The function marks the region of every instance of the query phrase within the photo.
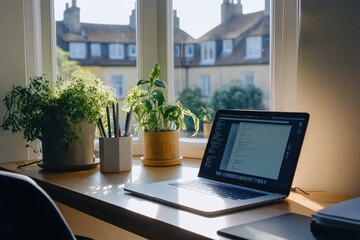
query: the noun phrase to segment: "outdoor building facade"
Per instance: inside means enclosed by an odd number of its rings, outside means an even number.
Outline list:
[[[240,1],[224,0],[221,6],[221,23],[196,40],[180,28],[180,21],[174,9],[174,64],[175,68],[174,81],[175,94],[178,96],[181,91],[187,88],[199,88],[204,101],[210,98],[214,91],[231,82],[237,82],[244,85],[251,84],[261,89],[263,93],[263,102],[267,109],[270,103],[269,45],[270,39],[270,28],[269,1],[265,0],[265,10],[244,15]],[[64,14],[64,20],[56,22],[56,29],[57,45],[64,50],[69,52],[69,59],[77,61],[79,65],[89,70],[98,77],[106,84],[114,87],[118,98],[123,99],[127,94],[128,90],[135,86],[136,82],[136,37],[135,10],[131,11],[129,25],[113,25],[84,23],[80,22],[80,9],[76,4],[76,0],[73,0],[71,7],[67,4]]]

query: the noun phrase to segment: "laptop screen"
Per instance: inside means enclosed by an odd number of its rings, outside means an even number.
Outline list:
[[[242,185],[279,193],[288,194],[292,182],[305,133],[309,117],[307,113],[266,112],[256,111],[219,110],[216,114],[212,129],[200,169],[199,176],[222,181],[238,185]]]

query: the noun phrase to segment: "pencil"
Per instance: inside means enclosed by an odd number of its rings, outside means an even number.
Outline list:
[[[117,125],[116,121],[117,122],[116,118],[116,114],[115,103],[113,103],[112,106],[113,120],[114,136],[116,139],[117,135]]]
[[[133,112],[132,107],[128,113],[127,111],[125,126],[125,131],[124,136],[129,136],[130,132],[130,125],[132,113],[132,110]]]
[[[112,138],[110,137],[112,136],[111,134],[111,127],[110,116],[110,112],[108,104],[106,107],[107,115],[108,130],[108,137]]]
[[[105,131],[104,128],[102,121],[102,120],[100,117],[98,120],[98,124],[100,132],[100,134],[102,137],[106,137]]]

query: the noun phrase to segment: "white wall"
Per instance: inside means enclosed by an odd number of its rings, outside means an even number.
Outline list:
[[[0,68],[0,101],[4,99],[6,93],[11,90],[13,85],[25,85],[26,81],[25,45],[24,40],[24,17],[23,13],[24,1],[15,0],[0,0],[0,32],[2,33],[0,37],[0,57],[1,61]],[[16,161],[23,160],[28,158],[28,150],[24,147],[26,143],[19,135],[15,135],[10,132],[4,132],[1,127],[0,132],[0,162]],[[2,102],[0,102],[0,120],[2,124],[5,108]]]
[[[310,112],[310,123],[294,183],[300,187],[354,195],[360,195],[360,89],[360,2],[355,0],[340,1],[336,0],[302,0],[301,13],[301,27],[299,47],[297,94],[297,110]]]

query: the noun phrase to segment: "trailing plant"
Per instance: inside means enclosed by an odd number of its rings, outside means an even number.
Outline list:
[[[125,99],[125,104],[122,110],[129,111],[133,110],[138,125],[135,129],[135,133],[139,130],[151,132],[156,132],[186,129],[184,121],[184,116],[190,116],[192,119],[196,130],[192,136],[196,135],[199,129],[199,120],[196,115],[186,108],[178,101],[176,103],[172,104],[167,103],[165,96],[166,84],[164,81],[158,79],[160,72],[160,68],[157,62],[150,73],[150,79],[138,81],[137,86],[131,89],[129,94]]]
[[[14,87],[6,95],[3,101],[7,110],[1,127],[5,130],[10,130],[14,133],[21,133],[23,137],[28,143],[37,140],[42,140],[53,135],[54,131],[60,135],[57,145],[59,149],[67,149],[72,142],[81,140],[79,135],[81,130],[79,126],[80,122],[96,123],[97,119],[101,117],[105,114],[104,106],[109,103],[115,101],[115,95],[112,88],[104,86],[101,81],[94,78],[85,79],[87,78],[74,77],[65,81],[59,78],[56,83],[53,83],[44,76],[30,78],[30,82],[26,87],[18,86]],[[31,146],[27,143],[26,147]]]

